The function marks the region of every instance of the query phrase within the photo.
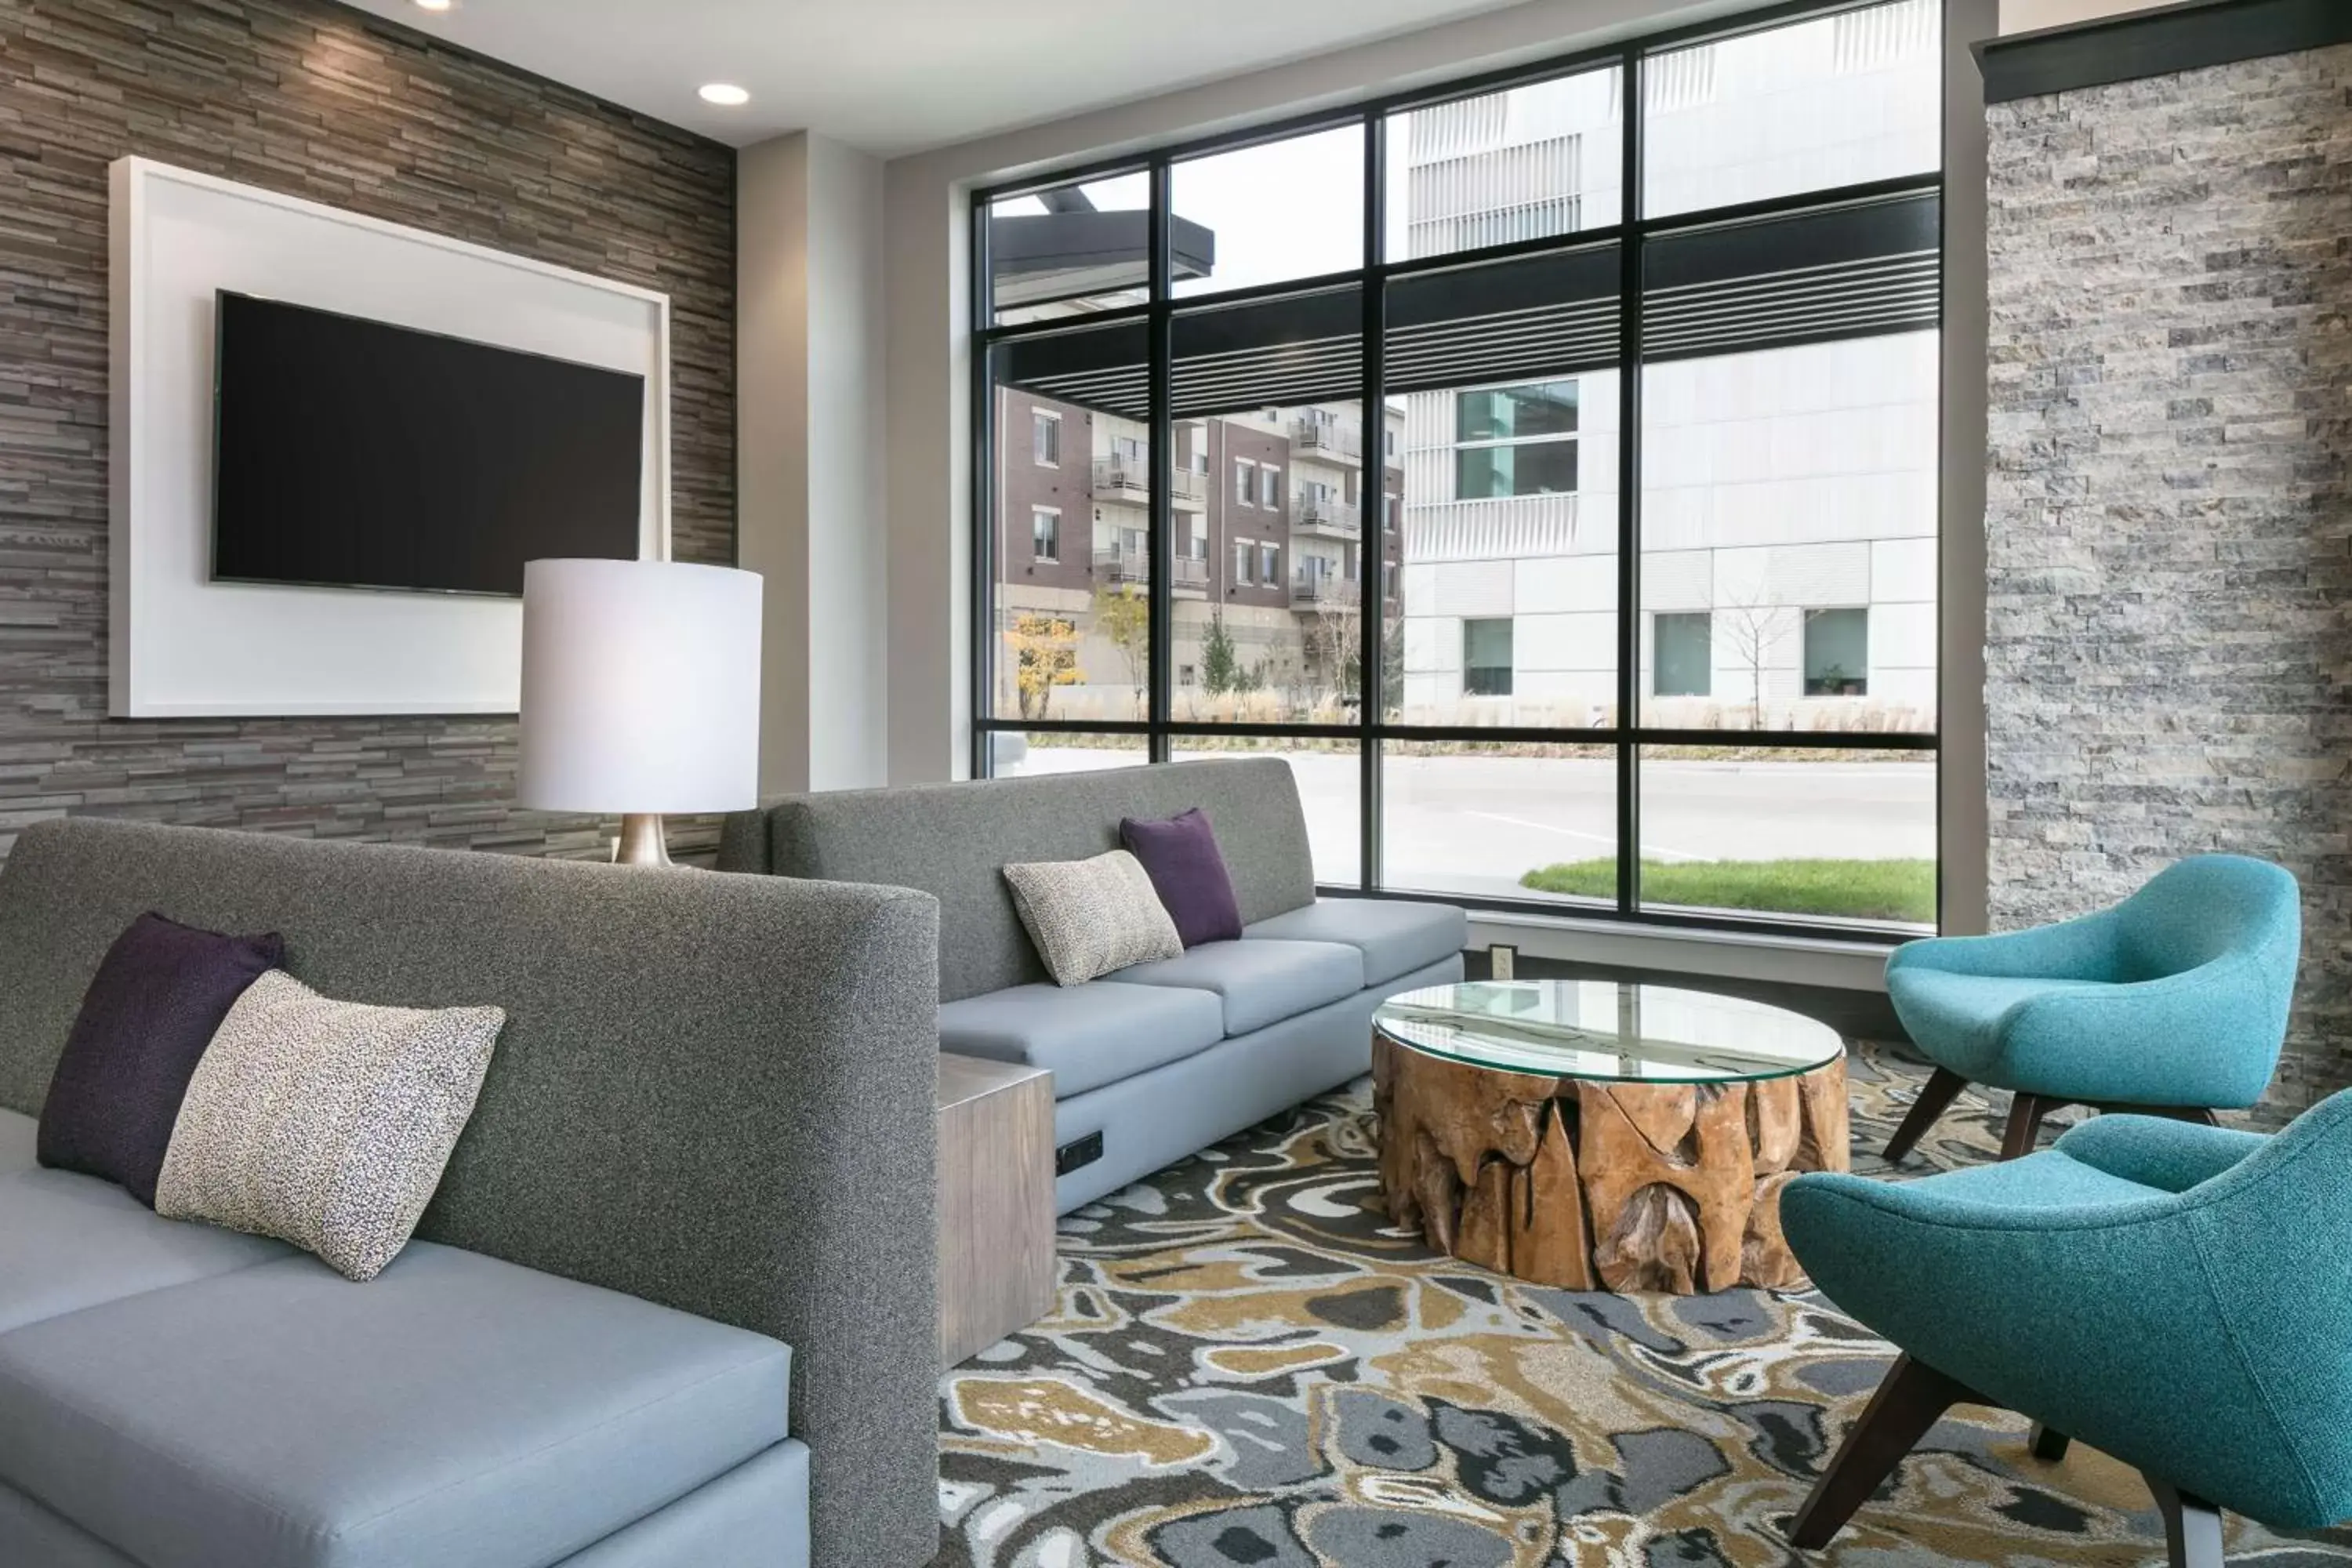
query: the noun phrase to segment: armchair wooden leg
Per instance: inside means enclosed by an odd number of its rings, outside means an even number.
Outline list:
[[[2057,1109],[2062,1102],[2018,1090],[2012,1097],[2012,1105],[2005,1130],[1999,1159],[2004,1161],[2019,1158],[2033,1152],[2044,1120],[2051,1110]]]
[[[2029,1439],[2030,1452],[2035,1459],[2050,1462],[2063,1460],[2071,1443],[2070,1436],[2052,1429],[2042,1423],[2037,1422],[2032,1425]]]
[[[1884,1156],[1890,1163],[1901,1161],[1949,1107],[1958,1093],[1967,1086],[1967,1079],[1939,1066],[1921,1090],[1885,1149]]]
[[[2212,1504],[2180,1491],[2158,1477],[2146,1477],[2164,1521],[2171,1568],[2223,1568],[2224,1556],[2220,1510]]]
[[[1952,1404],[1982,1402],[1962,1384],[1906,1354],[1898,1358],[1791,1522],[1789,1539],[1799,1549],[1811,1550],[1824,1546]]]

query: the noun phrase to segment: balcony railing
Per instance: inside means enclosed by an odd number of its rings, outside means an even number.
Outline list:
[[[1358,596],[1356,583],[1332,573],[1299,573],[1293,576],[1290,595],[1294,605],[1343,605],[1355,604]]]
[[[1354,539],[1360,533],[1360,513],[1357,506],[1310,492],[1295,492],[1291,502],[1290,521],[1293,528],[1321,531]]]
[[[1289,436],[1299,456],[1330,459],[1354,464],[1361,462],[1362,440],[1360,426],[1352,420],[1303,416],[1293,420]]]
[[[1093,461],[1093,494],[1097,500],[1143,504],[1149,500],[1150,487],[1150,465],[1147,457],[1123,455],[1097,458]],[[1206,476],[1181,468],[1171,473],[1171,503],[1181,508],[1197,509],[1205,503]]]
[[[1150,578],[1148,552],[1115,545],[1094,552],[1094,569],[1096,576],[1115,585],[1147,584]],[[1204,595],[1207,588],[1207,563],[1201,559],[1180,557],[1171,562],[1171,592],[1180,595]]]

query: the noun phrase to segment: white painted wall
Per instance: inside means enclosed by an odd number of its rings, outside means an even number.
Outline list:
[[[1986,563],[1984,532],[1988,394],[1984,346],[1988,340],[1986,224],[1987,140],[1981,77],[1968,46],[1992,34],[1998,26],[1995,0],[1947,0],[1944,156],[1946,184],[1944,284],[1942,528],[1938,543],[1945,593],[1940,610],[1938,799],[1943,931],[1957,935],[1986,931],[1988,900],[1985,706]]]
[[[824,138],[798,133],[742,150],[738,163],[738,561],[765,578],[761,777],[762,795],[880,784],[887,775],[887,572],[879,392],[887,337],[879,266],[883,249],[883,171],[879,160]]]
[[[123,158],[110,168],[111,542],[109,710],[115,717],[516,712],[520,697],[520,599],[211,581],[215,297],[226,289],[633,374],[646,381],[640,529],[641,553],[667,555],[669,506],[667,297],[324,205],[137,158]]]
[[[2075,24],[2158,7],[2145,0],[1999,0],[2000,32],[2003,35]]]

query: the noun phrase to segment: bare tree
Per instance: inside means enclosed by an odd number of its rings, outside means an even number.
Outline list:
[[[1762,730],[1764,722],[1765,679],[1773,649],[1786,620],[1781,607],[1763,603],[1759,597],[1751,596],[1717,608],[1713,614],[1719,618],[1723,637],[1735,663],[1746,672],[1749,682],[1750,731]]]
[[[1304,618],[1301,629],[1307,672],[1318,688],[1309,704],[1318,707],[1324,693],[1342,706],[1355,700],[1360,695],[1361,666],[1360,612],[1355,584],[1332,583]]]

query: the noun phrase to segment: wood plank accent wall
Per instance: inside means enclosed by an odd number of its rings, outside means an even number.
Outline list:
[[[668,293],[673,300],[673,548],[677,559],[730,564],[734,552],[734,157],[730,149],[324,0],[0,0],[0,853],[28,821],[86,812],[229,827],[568,855],[595,854],[611,826],[512,808],[517,727],[511,718],[436,717],[149,721],[107,720],[108,164],[134,153]],[[699,824],[673,839],[678,850],[716,843],[716,824]]]

